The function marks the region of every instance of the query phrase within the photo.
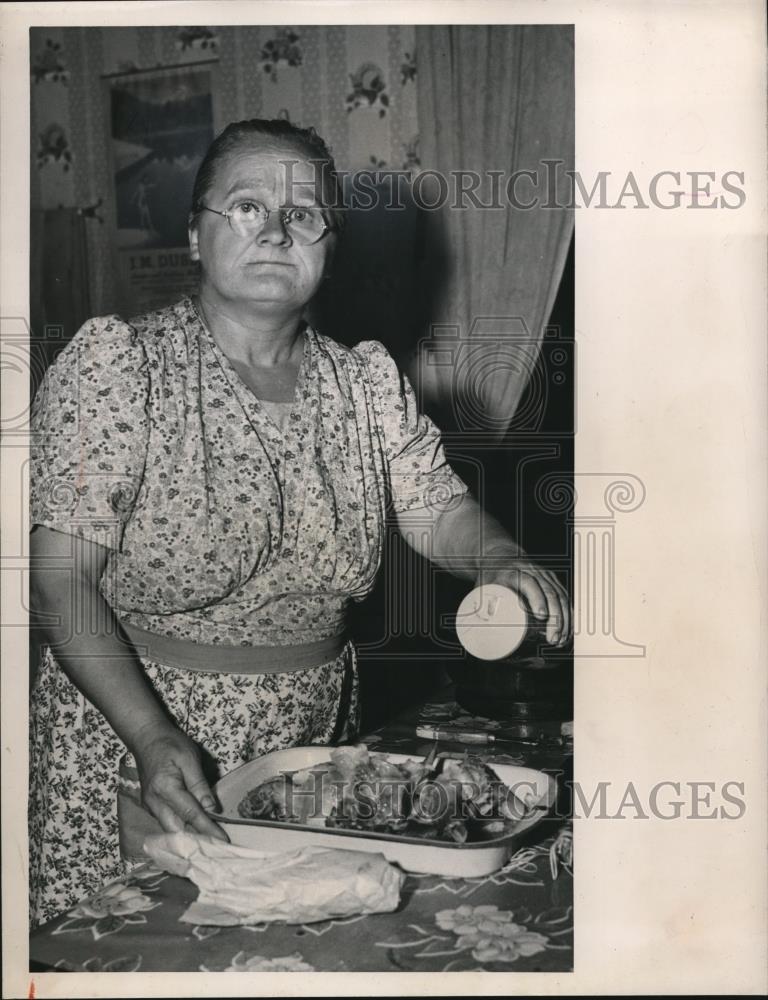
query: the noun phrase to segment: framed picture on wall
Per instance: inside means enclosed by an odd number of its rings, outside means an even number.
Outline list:
[[[163,306],[195,288],[196,268],[188,256],[187,221],[195,175],[203,157],[218,128],[216,92],[217,60],[151,70],[116,74],[103,77],[107,107],[108,141],[112,180],[109,213],[114,232],[112,243],[121,315],[132,316]]]

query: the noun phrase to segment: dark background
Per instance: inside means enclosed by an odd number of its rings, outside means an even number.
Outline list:
[[[552,478],[572,483],[574,458],[575,352],[574,335],[574,241],[571,245],[560,287],[532,377],[516,412],[518,416],[501,442],[491,446],[478,435],[467,435],[455,430],[443,433],[448,459],[482,503],[538,561],[555,571],[570,592],[572,572],[572,532],[569,510],[552,510],[543,506],[538,495],[542,482]],[[473,670],[498,681],[501,694],[508,679],[502,676],[517,660],[490,665],[476,660],[459,647],[450,619],[473,584],[433,568],[411,551],[391,528],[383,570],[373,595],[352,610],[352,625],[360,653],[363,729],[373,728],[397,712],[421,700],[451,677],[463,679]],[[548,689],[554,687],[563,702],[562,718],[572,718],[572,651],[570,647],[552,659],[546,647],[527,642],[516,658],[542,653],[558,668],[540,681],[538,694],[546,698]]]

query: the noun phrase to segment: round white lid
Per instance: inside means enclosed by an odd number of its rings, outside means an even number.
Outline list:
[[[498,584],[488,584],[473,589],[462,601],[457,612],[456,629],[459,640],[468,653],[480,659],[495,660],[510,656],[524,640],[528,624],[527,613],[517,594],[512,590]]]

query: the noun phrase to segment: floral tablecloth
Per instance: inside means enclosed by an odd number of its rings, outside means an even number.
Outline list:
[[[502,870],[482,878],[464,879],[408,874],[396,913],[362,916],[303,925],[259,924],[231,928],[189,925],[178,919],[198,893],[191,881],[164,873],[147,863],[31,934],[30,958],[33,968],[67,971],[405,971],[428,972],[461,971],[570,971],[573,963],[572,855],[570,829],[563,819],[551,818],[538,825]],[[563,750],[521,747],[516,753],[487,751],[488,758],[562,773]],[[412,753],[427,752],[429,746],[390,729],[369,735],[367,742],[377,748]]]

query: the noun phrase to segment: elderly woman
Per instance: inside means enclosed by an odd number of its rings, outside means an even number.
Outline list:
[[[343,221],[333,160],[317,133],[279,121],[252,120],[231,125],[214,141],[198,172],[189,224],[191,255],[200,265],[199,295],[127,322],[114,315],[88,321],[48,373],[35,401],[32,506],[33,606],[41,615],[46,645],[32,696],[30,838],[32,916],[36,922],[53,916],[121,871],[116,807],[119,759],[128,751],[136,763],[144,806],[165,829],[225,836],[205,811],[215,807],[210,781],[248,759],[285,746],[336,742],[356,735],[357,687],[355,650],[345,636],[345,608],[370,593],[380,562],[388,510],[417,551],[474,581],[489,553],[506,566],[485,576],[514,587],[543,621],[550,643],[566,642],[570,627],[567,597],[554,575],[533,565],[497,523],[483,515],[445,459],[436,427],[417,410],[413,392],[380,342],[366,341],[351,351],[308,326],[304,312],[328,271]]]

